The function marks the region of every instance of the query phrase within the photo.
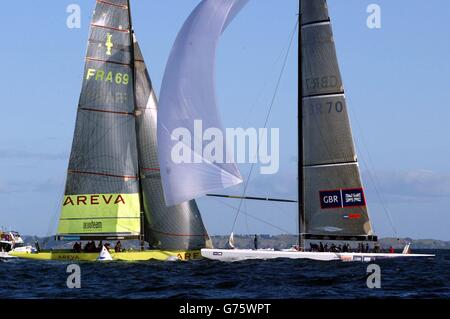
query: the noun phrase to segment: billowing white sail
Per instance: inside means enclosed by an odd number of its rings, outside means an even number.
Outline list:
[[[160,166],[166,205],[173,205],[241,183],[242,179],[237,167],[229,153],[225,142],[219,147],[211,147],[212,143],[219,136],[203,136],[203,132],[220,131],[225,138],[216,104],[215,89],[215,53],[220,36],[235,16],[249,0],[203,0],[189,16],[178,35],[167,64],[162,84],[158,114],[157,135]]]

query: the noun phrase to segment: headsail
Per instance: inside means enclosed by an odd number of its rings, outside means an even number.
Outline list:
[[[136,85],[135,92],[136,98],[138,134],[141,180],[145,215],[144,232],[145,239],[152,247],[167,250],[195,249],[213,246],[207,233],[195,200],[168,207],[165,204],[159,168],[157,149],[157,99],[154,92],[147,68],[137,41],[135,39],[135,73]]]
[[[220,163],[204,155],[202,151],[210,141],[204,143],[202,129],[217,128],[223,130],[216,105],[214,85],[215,54],[218,41],[220,36],[232,19],[245,4],[249,0],[203,0],[190,15],[178,35],[167,64],[161,90],[160,103],[158,115],[158,140],[159,160],[166,204],[173,205],[231,186],[241,183],[242,179],[236,165],[231,161],[224,161]],[[188,140],[181,138],[173,131],[180,128],[192,138]],[[224,144],[222,148],[215,151],[226,155],[227,148]],[[174,159],[175,156],[185,157],[181,159]],[[198,125],[200,119],[202,130]]]
[[[134,110],[135,106],[133,92],[130,25],[129,10],[126,0],[97,1],[92,20],[86,58],[83,84],[79,104],[75,130],[67,177],[64,200],[58,228],[58,235],[87,237],[116,236],[138,238],[140,231],[140,208],[138,176],[138,168]]]
[[[302,82],[302,95],[304,187],[304,198],[305,224],[303,229],[307,235],[365,236],[372,235],[372,228],[369,218],[355,150],[341,76],[338,64],[333,36],[326,0],[302,0],[301,26]]]

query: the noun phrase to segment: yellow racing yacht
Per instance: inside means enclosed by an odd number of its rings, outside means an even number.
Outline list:
[[[132,26],[129,0],[97,0],[91,22],[81,93],[78,105],[74,137],[68,166],[64,197],[62,201],[56,239],[71,242],[73,249],[57,250],[34,249],[10,251],[11,256],[37,260],[67,260],[94,261],[99,259],[104,246],[92,249],[108,241],[115,245],[107,250],[112,260],[136,261],[151,260],[184,260],[201,258],[200,248],[212,247],[210,238],[206,231],[197,205],[194,200],[188,200],[168,207],[164,199],[157,152],[156,133],[157,101],[147,69]],[[117,241],[138,240],[140,248],[129,250],[121,248]]]

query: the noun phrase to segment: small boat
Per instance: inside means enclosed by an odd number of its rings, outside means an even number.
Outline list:
[[[0,259],[7,259],[16,258],[10,253],[30,253],[36,250],[32,246],[26,245],[18,232],[14,231],[0,231]]]
[[[299,61],[301,65],[301,87],[299,91],[298,120],[298,146],[299,151],[298,176],[298,248],[281,251],[256,249],[233,249],[233,244],[229,243],[230,249],[215,249],[205,248],[201,250],[202,256],[213,260],[230,261],[253,259],[273,259],[277,258],[308,259],[323,261],[368,261],[391,258],[434,257],[430,254],[411,254],[408,243],[402,253],[382,253],[377,237],[374,233],[368,210],[348,114],[347,105],[335,47],[332,29],[326,0],[301,0],[301,8],[299,34]],[[238,198],[242,200],[258,198],[245,196],[240,197],[212,194],[213,196]],[[262,200],[275,200],[260,198]]]

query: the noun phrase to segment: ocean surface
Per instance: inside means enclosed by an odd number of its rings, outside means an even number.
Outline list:
[[[69,289],[66,282],[69,275],[66,271],[71,262],[12,260],[0,262],[0,298],[174,298],[213,298],[217,299],[232,298],[252,299],[327,298],[450,298],[450,251],[435,250],[436,258],[399,259],[376,261],[381,270],[381,288],[368,289],[367,284],[367,267],[372,263],[353,262],[349,263],[337,262],[321,262],[305,260],[290,260],[250,261],[227,263],[205,260],[182,262],[110,262],[102,263],[84,262],[78,263],[81,270],[81,289]],[[428,254],[432,251],[421,251]]]

